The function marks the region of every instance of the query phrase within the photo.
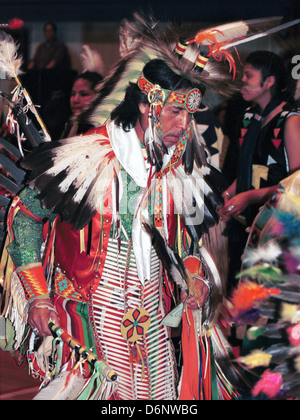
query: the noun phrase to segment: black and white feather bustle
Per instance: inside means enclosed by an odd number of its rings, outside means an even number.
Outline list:
[[[28,183],[30,187],[35,188],[40,192],[39,196],[44,206],[60,214],[65,222],[72,224],[74,230],[81,230],[89,222],[99,209],[101,201],[114,177],[115,171],[119,171],[119,165],[110,144],[109,140],[99,134],[91,134],[84,136],[79,136],[51,143],[46,143],[33,151],[22,163],[23,168],[31,171]]]

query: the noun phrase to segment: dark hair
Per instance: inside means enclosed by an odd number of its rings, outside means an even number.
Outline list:
[[[277,55],[272,52],[268,51],[257,51],[252,53],[248,56],[246,60],[246,64],[250,64],[256,69],[261,71],[263,81],[265,81],[268,77],[273,76],[275,77],[275,83],[272,89],[272,96],[276,96],[281,94],[285,91],[287,84],[287,77],[285,65],[283,60]]]
[[[131,83],[126,91],[125,97],[121,104],[115,108],[111,115],[111,119],[115,121],[117,125],[122,126],[126,132],[135,126],[140,114],[139,107],[139,103],[148,103],[147,95],[135,84]],[[174,90],[197,87],[193,83],[193,82],[177,74],[162,60],[158,59],[154,59],[145,65],[143,72],[145,78],[154,84],[159,84],[163,89]]]
[[[102,75],[96,72],[90,71],[85,71],[77,76],[75,79],[74,84],[77,80],[81,79],[85,80],[89,82],[92,90],[95,90],[97,86],[103,79]]]

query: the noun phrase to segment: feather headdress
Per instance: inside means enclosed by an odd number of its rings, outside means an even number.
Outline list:
[[[178,31],[171,27],[164,28],[151,18],[144,19],[141,15],[135,15],[135,19],[131,22],[127,21],[124,25],[123,31],[130,35],[130,39],[127,44],[122,50],[123,57],[114,67],[104,80],[101,88],[100,88],[98,97],[92,105],[89,111],[92,124],[102,125],[110,116],[111,112],[121,103],[125,96],[125,92],[130,82],[136,83],[145,65],[153,59],[161,59],[165,61],[173,71],[198,83],[206,87],[218,88],[220,93],[229,94],[228,85],[222,83],[227,76],[225,73],[222,74],[215,72],[214,80],[210,79],[208,74],[202,75],[194,71],[189,60],[182,60],[174,53],[174,49],[178,40]]]
[[[231,44],[235,45],[238,40],[250,40],[253,35],[260,33],[262,37],[268,35],[267,31],[279,24],[281,18],[276,17],[235,22],[203,30],[189,38],[187,33],[183,35],[190,41],[185,41],[180,54],[176,54],[180,37],[178,27],[171,25],[162,25],[152,17],[135,14],[132,21],[123,21],[120,33],[121,44],[120,49],[122,58],[104,80],[98,97],[89,111],[93,122],[99,125],[104,123],[112,111],[124,98],[126,88],[129,82],[136,83],[146,63],[155,58],[164,60],[174,72],[190,80],[208,90],[212,90],[222,95],[230,95],[239,87],[232,83],[228,70],[219,64],[220,58],[227,58],[231,67],[235,68],[234,60],[228,49]],[[208,57],[205,62],[205,72],[198,71],[197,56],[202,55],[200,52],[203,47],[208,47],[207,53]],[[209,57],[214,57],[211,61]]]

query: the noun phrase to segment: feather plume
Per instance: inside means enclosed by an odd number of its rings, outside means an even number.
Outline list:
[[[102,58],[99,52],[93,49],[88,45],[83,45],[82,48],[83,51],[80,55],[81,62],[83,70],[83,72],[91,71],[92,72],[97,72],[101,74],[105,73],[104,72],[104,66]]]
[[[200,138],[200,134],[198,131],[197,125],[194,119],[192,120],[191,131],[191,139],[192,147],[194,154],[193,156],[197,165],[201,170],[202,166],[207,166],[207,162],[206,155],[203,143],[202,142]]]
[[[211,322],[219,315],[220,304],[223,298],[223,290],[220,277],[217,269],[209,253],[202,247],[199,249],[200,257],[188,257],[184,260],[169,246],[158,230],[147,222],[143,221],[142,225],[145,231],[150,235],[154,249],[155,249],[159,258],[171,281],[178,285],[180,289],[184,290],[194,297],[200,304],[203,309],[203,322],[207,321]],[[206,293],[208,292],[207,284],[210,284],[209,299]],[[207,299],[203,304],[203,298]]]
[[[196,36],[195,40],[198,45],[211,45],[231,41],[237,39],[241,39],[254,33],[261,32],[273,27],[279,24],[282,19],[281,17],[272,17],[270,18],[266,18],[240,21],[223,24],[203,30],[199,31]]]
[[[269,28],[273,28],[282,19],[277,17],[267,18],[244,21],[239,21],[221,25],[198,32],[194,40],[200,47],[207,46],[209,51],[204,54],[208,57],[212,56],[215,60],[220,61],[224,59],[228,62],[230,67],[229,72],[233,74],[233,80],[235,79],[236,73],[236,65],[235,60],[231,52],[227,50],[229,45],[235,48],[235,44],[250,37],[251,34],[263,31]],[[237,54],[239,59],[238,52]]]
[[[252,370],[258,367],[266,368],[259,380],[252,390],[252,396],[263,394],[270,399],[299,399],[299,369],[297,365],[297,358],[299,358],[299,319],[300,295],[299,268],[295,275],[293,264],[286,264],[286,258],[291,258],[289,246],[293,241],[296,252],[300,245],[299,232],[296,225],[299,224],[299,213],[295,211],[298,205],[291,206],[291,199],[298,198],[300,174],[298,171],[283,181],[277,192],[278,200],[272,210],[272,215],[267,219],[262,216],[259,220],[263,222],[260,226],[261,233],[258,239],[257,244],[267,244],[262,248],[258,247],[256,255],[254,250],[248,260],[249,268],[245,271],[253,282],[241,282],[237,289],[233,294],[233,312],[238,312],[238,324],[247,325],[248,319],[243,315],[253,313],[253,306],[257,314],[257,319],[252,321],[253,326],[248,332],[248,337],[252,342],[251,348],[257,349],[240,361]],[[261,279],[261,272],[263,276],[263,284],[267,281],[270,287],[276,287],[276,289],[266,288],[257,284],[255,279]],[[250,266],[264,259],[269,263],[259,266]],[[264,352],[260,351],[262,340],[256,341],[259,337],[263,338]],[[275,223],[280,224],[280,229],[271,229]],[[268,322],[261,324],[260,319],[265,318]],[[245,256],[249,256],[248,249],[252,250],[249,245]],[[282,253],[278,256],[280,250],[276,244],[281,247]],[[255,223],[253,229],[257,228],[258,222]],[[275,247],[272,253],[272,241]],[[261,215],[265,215],[263,208]],[[278,270],[278,265],[282,270]]]
[[[266,370],[263,374],[260,380],[257,382],[252,391],[252,395],[256,397],[260,394],[262,393],[266,395],[267,397],[271,399],[276,397],[279,393],[281,389],[282,385],[282,374],[280,373],[273,373],[269,370]]]
[[[245,267],[251,267],[255,265],[259,262],[267,262],[271,263],[276,261],[282,253],[282,249],[276,241],[272,241],[267,244],[256,249],[248,249],[245,254],[243,260]]]
[[[238,45],[265,37],[278,32],[290,28],[288,27],[294,26],[300,23],[300,19],[299,19],[279,25],[278,24],[274,26],[274,24],[272,21],[275,22],[280,18],[271,18],[273,19],[269,22],[273,24],[268,28],[257,30],[253,32],[255,33],[249,33],[249,36],[244,39],[236,40],[232,40],[232,42],[225,43],[227,44],[222,46],[221,45],[221,49],[227,49],[238,46]]]
[[[280,289],[273,289],[264,287],[257,284],[249,281],[245,281],[240,283],[238,287],[234,292],[232,298],[232,303],[236,311],[240,312],[241,311],[246,311],[252,309],[256,302],[260,302],[268,299],[272,295],[276,295],[280,294]]]
[[[8,25],[11,30],[16,30],[21,28],[24,24],[23,20],[16,18],[15,18],[11,20]]]
[[[211,45],[219,43],[237,38],[246,36],[249,29],[249,27],[246,22],[242,21],[237,21],[239,22],[235,22],[218,26],[216,27],[206,29],[200,31],[196,34],[195,41],[198,45]]]
[[[231,362],[233,358],[232,353],[232,348],[225,336],[220,327],[216,324],[210,329],[211,333],[212,345],[215,359],[218,365],[218,369],[220,369],[224,376],[229,382],[232,386],[240,392],[245,389],[249,390],[249,387],[242,375],[241,368]]]
[[[237,360],[241,363],[245,365],[250,369],[254,369],[258,367],[267,367],[269,366],[273,356],[266,352],[264,352],[260,350],[253,350],[249,355],[241,357]]]
[[[122,58],[114,67],[104,80],[102,86],[99,91],[99,96],[93,103],[87,113],[90,117],[92,123],[99,125],[104,123],[113,111],[124,98],[126,89],[130,82],[136,83],[146,63],[153,59],[163,59],[174,72],[189,79],[208,90],[218,91],[222,95],[231,95],[238,87],[229,82],[230,78],[228,72],[218,70],[216,65],[212,70],[211,75],[207,72],[201,74],[193,70],[194,65],[191,61],[185,58],[181,60],[174,52],[174,48],[179,38],[178,32],[178,28],[171,25],[165,26],[161,25],[151,17],[135,14],[134,19],[126,22],[126,34],[130,34],[130,39],[135,40],[124,48],[128,52],[122,56]],[[227,79],[228,83],[224,83]]]
[[[184,166],[185,172],[188,175],[190,175],[193,171],[195,157],[194,156],[194,149],[193,144],[188,138],[186,145],[185,151],[183,155],[182,160]]]
[[[8,78],[16,78],[22,74],[21,68],[22,64],[22,58],[18,58],[18,46],[10,35],[0,33],[0,70],[6,74]]]
[[[175,204],[175,212],[181,215],[182,220],[189,232],[192,239],[197,243],[203,234],[208,232],[210,228],[218,224],[219,220],[217,209],[223,202],[221,194],[224,190],[222,184],[224,185],[224,179],[221,173],[207,164],[200,169],[195,164],[191,175],[186,174],[185,168],[181,165],[166,175],[167,182]]]
[[[82,390],[86,381],[80,373],[80,369],[69,371],[65,371],[59,374],[57,378],[50,382],[48,386],[42,389],[33,399],[34,401],[43,400],[75,400]]]
[[[156,170],[159,171],[161,170],[163,163],[163,155],[168,153],[167,149],[162,140],[162,139],[153,123],[153,118],[151,118],[149,122],[149,126],[146,131],[144,137],[147,154],[148,158],[147,159],[150,164],[156,166]]]

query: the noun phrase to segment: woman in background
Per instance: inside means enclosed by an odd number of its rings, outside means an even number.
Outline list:
[[[76,78],[72,88],[70,100],[71,116],[65,127],[61,137],[65,138],[86,133],[89,129],[94,128],[87,118],[85,112],[95,97],[97,87],[102,80],[102,77],[99,73],[91,71],[85,71]]]

